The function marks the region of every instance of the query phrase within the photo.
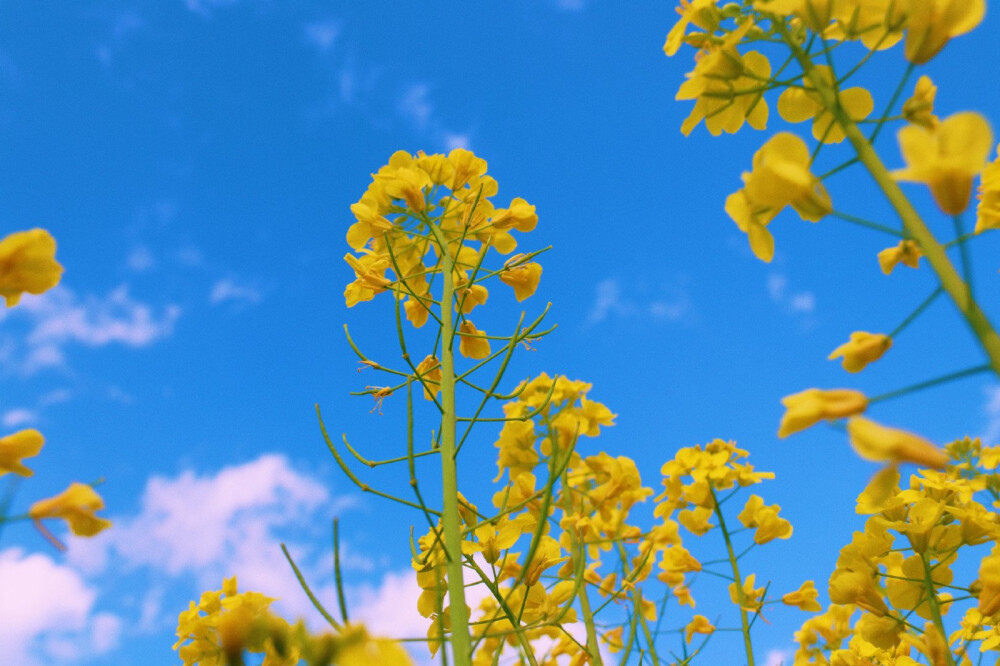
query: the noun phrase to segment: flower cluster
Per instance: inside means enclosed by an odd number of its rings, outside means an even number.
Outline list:
[[[539,221],[534,206],[517,197],[506,208],[496,208],[490,199],[498,193],[497,182],[486,173],[487,163],[466,149],[454,149],[449,155],[397,152],[374,174],[365,194],[351,208],[356,220],[347,232],[347,241],[356,253],[344,256],[356,276],[344,291],[348,308],[388,290],[404,302],[405,316],[416,328],[424,325],[439,302],[432,293],[433,278],[447,269],[453,286],[453,306],[460,316],[461,353],[471,358],[485,358],[491,352],[488,338],[466,316],[476,307],[486,302],[490,292],[481,282],[494,274],[513,289],[518,301],[526,299],[537,289],[542,267],[523,253],[512,257],[494,272],[482,268],[489,247],[506,256],[518,247],[512,231],[531,232]]]
[[[187,610],[179,615],[177,631],[178,640],[174,646],[185,666],[226,666],[243,662],[243,653],[264,654],[262,666],[293,666],[304,662],[309,666],[367,666],[372,663],[387,666],[411,666],[413,662],[406,651],[395,641],[370,637],[362,625],[343,625],[336,632],[317,635],[310,634],[301,621],[292,626],[268,609],[274,599],[252,591],[238,593],[236,577],[224,580],[221,590],[204,592],[198,602],[191,601]]]
[[[954,663],[951,650],[966,656],[974,642],[982,652],[1000,649],[1000,636],[995,629],[1000,611],[1000,562],[995,545],[979,564],[977,579],[963,585],[956,580],[957,572],[969,570],[958,562],[962,554],[980,552],[970,548],[994,543],[1000,535],[1000,516],[976,499],[996,483],[995,470],[1000,460],[1000,447],[982,447],[979,440],[962,439],[946,447],[953,464],[943,471],[922,470],[911,477],[908,487],[902,488],[897,467],[888,467],[877,474],[857,499],[857,513],[869,516],[863,529],[842,549],[829,582],[829,597],[833,605],[824,613],[807,621],[797,635],[800,646],[794,664],[857,663],[915,664],[920,656],[932,664]],[[965,610],[960,629],[948,634],[942,619],[964,600],[975,602]]]

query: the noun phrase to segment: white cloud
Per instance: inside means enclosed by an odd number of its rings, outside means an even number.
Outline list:
[[[689,313],[691,308],[690,300],[685,290],[675,286],[667,290],[671,298],[655,298],[651,300],[643,297],[641,292],[635,292],[629,297],[624,294],[619,279],[609,278],[597,284],[595,290],[595,299],[586,319],[589,324],[601,323],[611,316],[622,318],[640,315],[648,316],[657,321],[677,321]]]
[[[635,306],[624,299],[618,280],[611,278],[597,284],[596,289],[595,301],[588,315],[588,322],[593,323],[599,323],[605,320],[610,315],[624,316],[634,312]]]
[[[771,650],[764,656],[764,666],[790,666],[793,659],[793,654],[791,651],[783,650]]]
[[[801,292],[792,296],[789,302],[789,306],[794,312],[809,313],[814,312],[815,306],[815,295],[811,292]]]
[[[150,270],[156,266],[156,261],[150,249],[145,246],[138,246],[131,251],[127,258],[127,265],[130,270],[137,272],[145,272]]]
[[[34,411],[26,408],[14,408],[3,413],[1,420],[4,427],[11,428],[36,422],[38,418],[38,414]]]
[[[211,304],[219,304],[228,301],[234,301],[252,304],[258,303],[262,297],[259,291],[251,287],[239,284],[231,279],[224,279],[216,282],[212,287],[209,298]]]
[[[310,23],[304,26],[304,35],[307,42],[308,43],[324,53],[330,50],[335,43],[340,34],[341,28],[341,22],[332,18],[327,20]]]
[[[237,0],[184,0],[186,6],[189,10],[204,16],[209,16],[212,9],[227,7],[236,4]]]
[[[93,347],[120,344],[132,347],[144,347],[172,334],[174,324],[180,315],[180,308],[175,305],[168,305],[156,311],[153,307],[132,298],[127,285],[121,285],[104,296],[88,295],[82,298],[67,287],[57,287],[37,297],[25,296],[20,305],[1,316],[27,322],[28,330],[25,337],[27,348],[22,350],[15,349],[7,356],[20,359],[20,369],[26,375],[43,368],[62,366],[65,362],[65,346],[72,343]],[[15,348],[17,343],[10,342]]]
[[[425,83],[413,83],[404,88],[397,106],[399,115],[413,123],[418,130],[425,130],[435,110],[430,100],[430,86]]]
[[[1000,386],[989,386],[985,389],[987,400],[984,408],[984,412],[987,418],[987,425],[980,437],[984,445],[995,445],[1000,444]]]
[[[459,148],[468,149],[470,145],[470,137],[466,134],[459,134],[445,133],[444,138],[444,142],[446,150],[449,151]]]
[[[798,291],[791,294],[788,289],[788,277],[782,274],[772,273],[767,277],[767,291],[772,301],[793,313],[802,314],[812,314],[815,310],[815,295],[809,291]]]
[[[236,574],[240,589],[257,591],[279,599],[274,608],[290,618],[302,617],[313,623],[319,618],[282,553],[280,545],[283,540],[319,598],[334,601],[332,582],[316,584],[330,578],[328,540],[303,536],[315,525],[328,526],[330,516],[354,503],[348,498],[332,498],[324,485],[311,476],[293,469],[284,455],[270,454],[241,465],[228,466],[214,474],[197,474],[189,469],[174,477],[153,476],[146,484],[137,516],[112,516],[116,527],[93,538],[75,542],[69,553],[70,563],[92,576],[113,568],[123,571],[146,571],[176,579],[184,575],[194,580],[193,599],[204,590],[219,589],[223,579]],[[161,616],[161,591],[140,600],[137,624],[140,631],[161,627],[166,620]]]
[[[363,621],[372,634],[395,638],[414,638],[426,635],[429,621],[417,612],[417,601],[421,593],[414,571],[405,569],[396,572],[390,571],[384,575],[378,586],[359,586],[351,591],[352,600],[348,608],[351,618]]]
[[[105,612],[92,614],[98,592],[73,568],[56,562],[45,554],[25,554],[19,547],[0,551],[0,633],[4,663],[31,666],[61,662],[79,662],[82,658],[107,652],[117,645],[121,622],[117,616]]]

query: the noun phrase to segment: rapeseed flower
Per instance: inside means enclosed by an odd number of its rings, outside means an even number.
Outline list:
[[[685,635],[685,642],[690,643],[694,634],[711,635],[715,630],[715,626],[711,624],[709,620],[704,615],[695,615],[690,623],[687,624],[684,631]]]
[[[15,232],[0,240],[0,295],[4,298],[7,307],[16,306],[24,293],[41,294],[59,283],[64,268],[55,260],[56,242],[48,231],[36,228],[29,231]]]
[[[38,455],[44,443],[44,438],[40,432],[34,429],[26,429],[0,438],[0,476],[10,472],[25,477],[31,477],[34,472],[22,463],[22,459]]]
[[[822,608],[817,600],[818,596],[818,591],[815,587],[815,583],[811,580],[807,580],[796,591],[783,595],[782,602],[787,605],[796,607],[803,611],[814,612],[819,612]]]
[[[913,124],[930,129],[934,128],[940,120],[933,114],[934,104],[937,88],[928,76],[922,75],[917,82],[912,96],[903,103],[902,114],[906,120]]]
[[[879,252],[877,256],[880,267],[883,273],[887,275],[891,274],[897,265],[901,263],[911,268],[918,268],[919,264],[919,259],[924,255],[915,241],[909,239],[901,240],[897,246],[887,248]]]
[[[53,497],[34,502],[27,513],[37,523],[43,519],[58,518],[66,520],[71,531],[78,536],[93,536],[110,527],[112,522],[96,516],[95,511],[105,508],[102,499],[91,486],[74,482],[63,492]]]
[[[773,239],[766,227],[771,219],[787,205],[791,205],[804,220],[817,221],[833,210],[831,200],[821,181],[809,171],[810,156],[807,146],[799,137],[789,133],[779,133],[770,138],[754,155],[752,171],[743,174],[744,188],[726,198],[725,210],[739,227],[746,233],[756,257],[770,262],[774,249]]]
[[[746,503],[738,518],[745,528],[757,528],[754,537],[755,544],[762,545],[777,538],[786,539],[791,537],[793,530],[791,523],[785,519],[779,517],[780,505],[766,506],[760,496],[752,494]]]
[[[465,320],[458,326],[458,332],[460,339],[460,352],[463,357],[474,359],[482,359],[488,357],[491,352],[490,342],[485,336],[485,332],[477,329],[471,321]]]
[[[753,612],[759,611],[762,607],[765,588],[755,588],[755,574],[751,573],[744,580],[742,586],[738,586],[735,582],[729,584],[728,588],[732,602],[746,611]]]
[[[692,24],[709,33],[713,32],[718,28],[721,16],[716,0],[680,0],[680,7],[675,8],[680,17],[668,33],[663,49],[666,56],[674,56],[685,39],[688,26]]]
[[[892,173],[897,180],[926,183],[930,188],[936,202],[945,213],[955,215],[963,212],[968,205],[971,194],[974,177],[984,169],[992,146],[992,132],[988,123],[980,114],[972,112],[961,112],[948,117],[932,128],[910,125],[899,130],[898,137],[901,150],[907,166]]]
[[[846,136],[842,127],[836,122],[833,113],[826,106],[819,92],[807,78],[801,87],[788,87],[780,96],[778,102],[778,111],[782,118],[789,122],[796,123],[813,118],[812,134],[814,138],[825,143],[840,143]],[[869,91],[860,86],[837,91],[838,104],[849,117],[856,122],[867,118],[874,108],[874,101]],[[830,68],[823,65],[817,65],[814,70],[828,88],[834,88],[835,78]]]
[[[904,53],[906,59],[915,64],[923,64],[931,59],[953,38],[966,33],[977,27],[985,15],[986,7],[985,0],[909,0],[905,5],[907,10],[906,23],[906,39]]]
[[[833,360],[837,358],[842,358],[842,366],[847,372],[856,373],[864,369],[867,365],[880,359],[892,344],[892,339],[885,334],[874,334],[862,331],[857,331],[852,333],[848,342],[839,346],[829,355],[828,360]]]
[[[515,297],[519,303],[534,294],[539,283],[542,270],[542,266],[535,262],[522,263],[513,266],[509,265],[523,258],[517,255],[506,262],[503,270],[498,274],[501,281],[514,289]]]
[[[978,193],[977,218],[975,233],[980,233],[987,230],[1000,229],[1000,147],[998,147],[998,157],[988,164],[983,171],[981,177],[981,182]]]
[[[921,437],[905,431],[887,427],[861,417],[855,417],[848,420],[847,429],[852,446],[861,457],[872,461],[896,463],[906,462],[933,468],[943,468],[949,463],[949,457],[943,450]]]
[[[735,133],[747,122],[756,129],[765,129],[768,117],[768,107],[763,98],[764,86],[771,74],[770,63],[764,55],[756,51],[740,54],[736,46],[753,24],[748,22],[727,36],[721,44],[710,44],[698,54],[695,69],[686,75],[687,79],[680,87],[675,97],[678,100],[696,100],[694,108],[682,124],[681,131],[687,136],[703,119],[709,132],[717,137],[721,132]]]
[[[782,438],[810,427],[823,420],[832,420],[856,415],[865,411],[868,403],[866,396],[860,392],[848,389],[823,390],[812,388],[799,393],[787,396],[781,400],[787,411],[782,419],[779,427],[778,436]]]

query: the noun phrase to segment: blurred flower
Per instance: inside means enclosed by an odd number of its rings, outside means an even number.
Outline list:
[[[880,359],[883,355],[892,345],[892,339],[885,334],[874,334],[862,331],[856,331],[851,334],[849,341],[836,348],[829,356],[827,360],[831,360],[842,357],[842,365],[845,370],[852,373],[860,372],[869,364]]]
[[[965,210],[969,202],[974,178],[985,167],[992,145],[993,138],[989,124],[979,113],[963,112],[950,116],[930,129],[915,125],[909,125],[901,129],[898,134],[900,148],[907,166],[892,173],[897,180],[927,183],[937,203],[946,214],[956,215]]]
[[[17,305],[23,293],[40,294],[59,284],[63,268],[55,259],[56,243],[48,231],[36,228],[29,231],[16,232],[0,240],[0,296],[4,297],[7,308]]]
[[[25,458],[37,456],[44,443],[44,438],[40,432],[34,429],[26,429],[0,438],[0,476],[9,472],[28,478],[34,474],[32,470],[23,465],[21,461]]]

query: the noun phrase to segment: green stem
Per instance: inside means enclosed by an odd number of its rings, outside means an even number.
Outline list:
[[[743,586],[743,580],[739,571],[738,563],[728,530],[726,526],[721,508],[712,489],[712,494],[715,512],[726,546],[729,560],[733,573],[734,582],[740,606],[741,624],[748,666],[754,666],[752,643],[749,628],[748,614],[745,608],[746,602]]]
[[[924,579],[925,591],[932,614],[934,622],[943,640],[947,641],[948,634],[945,629],[931,571],[925,555],[921,553],[921,559],[924,571]],[[956,666],[951,648],[946,650],[947,662],[949,666]]]
[[[929,296],[888,335],[888,337],[894,339],[921,314],[925,311],[942,292],[942,289],[939,285]]]
[[[883,163],[870,142],[861,132],[857,125],[840,106],[833,91],[829,88],[822,76],[817,73],[809,57],[794,40],[782,24],[779,29],[807,77],[812,83],[826,108],[840,125],[854,148],[859,159],[866,167],[899,216],[908,235],[916,241],[936,273],[941,284],[965,318],[968,324],[990,361],[990,366],[996,374],[1000,375],[1000,337],[977,304],[971,297],[968,286],[954,268],[943,247],[929,229]]]
[[[454,335],[453,305],[454,301],[454,259],[444,235],[436,225],[429,225],[440,246],[443,283],[441,302],[441,338],[443,342],[441,352],[441,404],[442,408],[441,435],[441,451],[443,497],[441,518],[444,535],[444,545],[447,558],[447,580],[451,629],[450,639],[455,666],[471,666],[471,640],[469,632],[469,612],[465,598],[461,544],[461,520],[458,504],[457,468],[455,455],[456,437],[456,386],[453,343]]]
[[[976,366],[928,380],[892,391],[869,398],[868,405],[878,402],[893,398],[899,397],[906,394],[952,381],[991,370],[992,366],[988,364]]]

